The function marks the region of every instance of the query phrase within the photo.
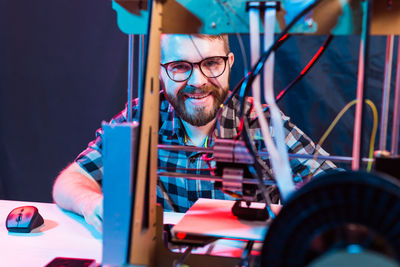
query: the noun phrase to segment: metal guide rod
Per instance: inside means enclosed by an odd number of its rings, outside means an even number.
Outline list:
[[[217,176],[205,175],[190,174],[186,173],[172,172],[166,172],[161,171],[157,172],[158,176],[163,176],[173,178],[182,178],[194,180],[209,181],[221,182],[225,182],[230,181],[230,179]],[[243,177],[242,182],[248,184],[252,184],[256,185],[259,184],[259,181],[253,178],[244,178]],[[275,181],[271,180],[265,180],[264,183],[266,185],[275,185],[276,183]]]
[[[250,10],[249,8],[249,16],[250,30],[249,34],[250,42],[250,51],[251,63],[251,67],[255,66],[256,63],[260,56],[260,35],[259,20],[260,22],[259,13],[259,9],[255,8],[251,8]],[[257,76],[254,81],[252,85],[253,88],[256,88],[256,90],[260,91],[260,78],[261,77]]]
[[[169,145],[159,144],[157,148],[162,150],[177,151],[196,152],[203,153],[207,153],[211,154],[215,152],[213,148],[206,148],[191,146]],[[317,155],[316,159],[323,160],[329,160],[337,162],[348,162],[348,163],[352,162],[353,157],[341,156],[331,156]],[[314,159],[314,156],[309,154],[290,154],[289,152],[289,158],[301,158]],[[257,153],[261,156],[265,157],[269,157],[269,153],[265,151],[261,151]],[[373,161],[373,159],[366,158],[362,158],[362,162],[367,163],[371,161]]]
[[[397,55],[397,62],[396,67],[397,65],[396,74],[395,95],[394,101],[393,112],[393,121],[391,139],[391,155],[393,156],[397,156],[398,154],[398,147],[399,133],[400,115],[399,117],[400,109],[400,37],[398,38]]]
[[[128,80],[127,99],[128,103],[127,104],[127,121],[130,122],[132,121],[132,101],[133,97],[132,95],[133,79],[134,49],[134,42],[133,38],[134,38],[133,34],[129,34],[128,47]]]
[[[143,71],[144,55],[144,46],[145,36],[146,35],[143,34],[139,35],[138,46],[138,73],[137,78],[138,76],[138,83],[137,81],[138,88],[141,88],[142,84]],[[142,97],[143,96],[139,95],[138,98]],[[141,90],[138,90],[140,94]]]
[[[362,37],[360,42],[359,59],[358,71],[357,90],[357,97],[358,102],[356,103],[355,120],[354,125],[353,140],[352,159],[353,157],[352,166],[353,171],[359,169],[360,148],[361,144],[361,116],[363,104],[360,100],[363,99],[364,67],[364,42]]]
[[[371,0],[367,0],[361,3],[363,9],[363,14],[362,31],[360,43],[359,60],[358,70],[357,93],[357,100],[355,118],[353,138],[352,163],[352,170],[358,170],[360,166],[362,151],[362,131],[364,102],[365,97],[364,93],[367,86],[366,68],[368,65],[369,41],[370,21],[370,12]]]
[[[141,98],[141,90],[138,89],[142,87],[142,82],[144,54],[144,43],[145,35],[137,35],[129,34],[128,47],[128,78],[127,101],[127,122],[130,122],[135,119],[132,114],[132,110],[133,90],[135,89],[138,94],[137,98]],[[138,66],[135,69],[135,63]]]
[[[380,151],[386,150],[387,139],[388,117],[389,107],[390,101],[390,88],[392,68],[393,57],[394,35],[388,35],[387,38],[386,48],[385,65],[384,75],[383,88],[382,96],[381,119],[380,130],[379,147]]]

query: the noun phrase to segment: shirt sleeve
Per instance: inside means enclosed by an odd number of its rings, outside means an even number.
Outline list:
[[[282,117],[285,134],[285,141],[289,154],[300,154],[313,155],[317,152],[318,155],[328,156],[328,153],[320,147],[317,147],[313,141],[300,129],[290,121],[289,117],[282,114]],[[291,158],[290,161],[293,177],[295,183],[303,182],[303,179],[309,177],[318,175],[337,168],[331,161],[325,160],[315,160],[312,158]],[[265,146],[263,141],[263,137],[259,128],[259,124],[257,130],[254,132],[253,137],[259,150],[265,150]],[[273,130],[270,125],[270,131],[273,137]],[[269,164],[269,161],[265,158],[263,158]],[[269,114],[267,114],[267,118],[269,118]]]
[[[102,146],[103,148],[103,131],[100,127],[96,132],[95,136],[97,137],[89,143],[87,148],[79,154],[75,161],[78,164],[100,184],[101,184],[103,175]],[[121,123],[126,121],[126,108],[111,119],[109,123]]]
[[[299,154],[315,155],[319,155],[328,156],[329,155],[325,150],[320,147],[317,147],[313,141],[300,129],[297,126],[290,122],[289,117],[283,116],[285,131],[286,129],[286,137],[285,141],[287,145],[288,149],[288,153]],[[326,160],[322,160],[311,158],[292,158],[290,162],[295,182],[302,182],[303,178],[309,176],[313,176],[324,173],[337,167],[330,161]]]

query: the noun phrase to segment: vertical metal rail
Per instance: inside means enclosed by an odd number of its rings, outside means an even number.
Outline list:
[[[133,76],[134,52],[134,36],[133,34],[129,34],[128,49],[128,80],[127,99],[128,103],[127,104],[127,122],[132,122],[132,103],[133,97],[132,93],[133,81]]]
[[[393,58],[394,35],[388,35],[387,38],[386,48],[385,65],[384,75],[383,88],[382,96],[381,119],[380,129],[379,144],[379,150],[383,151],[386,150],[387,144],[388,119],[390,99],[390,88]]]
[[[138,36],[138,68],[137,72],[138,72],[137,78],[138,76],[138,80],[137,84],[138,88],[142,88],[143,67],[144,65],[144,46],[145,36],[146,35],[142,34]],[[139,94],[138,96],[139,98],[142,97],[141,94],[141,90],[138,90]]]
[[[135,89],[138,94],[137,97],[139,98],[143,97],[139,89],[142,85],[143,66],[144,56],[144,44],[145,36],[144,34],[138,35],[129,34],[128,51],[128,77],[127,100],[127,121],[130,122],[139,118],[133,118],[132,111],[132,102],[134,97],[133,90]],[[135,69],[135,63],[137,67]]]
[[[364,116],[363,115],[363,110],[365,105],[364,101],[365,97],[364,93],[367,87],[367,79],[366,70],[369,64],[368,56],[369,52],[369,36],[370,28],[371,6],[372,5],[371,0],[367,0],[361,3],[363,10],[363,14],[362,31],[360,44],[359,61],[358,72],[357,95],[357,100],[355,118],[353,138],[353,148],[352,155],[353,159],[352,164],[352,170],[358,170],[360,166],[362,156],[362,138],[363,134],[362,132]]]
[[[398,39],[397,54],[396,75],[395,94],[393,110],[393,121],[391,139],[391,155],[393,156],[397,156],[398,154],[398,148],[399,144],[398,143],[399,137],[400,111],[400,36]]]

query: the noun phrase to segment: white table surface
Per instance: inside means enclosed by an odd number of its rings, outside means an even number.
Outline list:
[[[56,205],[52,203],[47,203],[16,201],[0,200],[0,267],[43,267],[56,257],[66,257],[95,259],[98,264],[101,263],[102,253],[102,236],[90,225],[86,223],[83,217],[61,209]],[[37,207],[44,220],[44,224],[34,230],[30,233],[9,233],[6,228],[6,220],[7,216],[11,210],[17,207],[29,205]],[[192,251],[195,253],[234,257],[240,257],[247,242],[232,240],[220,240],[212,245],[212,251],[208,246]],[[175,224],[181,219],[184,214],[164,212],[164,223],[171,224]]]
[[[14,201],[0,200],[0,266],[5,267],[23,267],[27,266],[32,267],[43,267],[55,257],[65,257],[86,258],[95,259],[97,263],[101,263],[102,247],[102,242],[101,235],[91,226],[87,224],[81,216],[62,210],[54,204],[48,203]],[[5,222],[8,214],[15,207],[31,205],[37,207],[44,220],[43,225],[35,229],[30,233],[9,233],[6,228]]]

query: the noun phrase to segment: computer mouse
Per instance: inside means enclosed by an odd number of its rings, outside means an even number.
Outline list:
[[[23,207],[18,207],[12,210],[8,215],[6,221],[6,227],[9,232],[26,233],[32,232],[31,230],[40,226],[44,223],[43,217],[39,213],[37,208],[33,206],[21,206]]]

